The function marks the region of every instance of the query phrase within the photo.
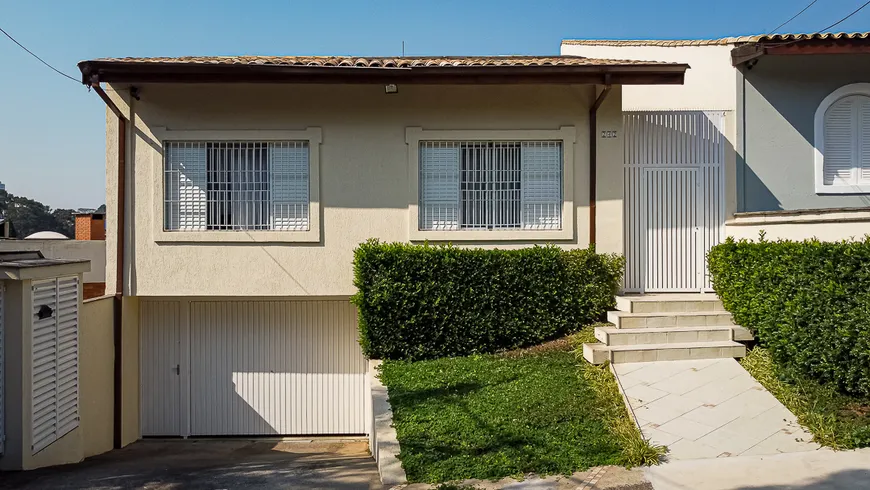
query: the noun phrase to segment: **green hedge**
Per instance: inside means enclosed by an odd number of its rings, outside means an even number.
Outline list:
[[[758,243],[730,240],[713,248],[708,259],[715,289],[737,323],[752,330],[764,346],[768,347],[776,362],[789,366],[824,383],[832,383],[843,392],[860,395],[870,395],[870,237],[862,241],[827,243],[814,240],[801,242],[784,241],[764,242],[763,235]]]
[[[620,256],[597,254],[591,250],[564,251],[554,246],[507,250],[466,249],[449,246],[412,245],[396,243],[389,244],[371,240],[355,249],[354,266],[354,283],[358,290],[353,300],[359,311],[360,343],[365,354],[372,358],[414,360],[485,353],[531,345],[563,335],[600,318],[611,307],[622,276],[624,261]]]

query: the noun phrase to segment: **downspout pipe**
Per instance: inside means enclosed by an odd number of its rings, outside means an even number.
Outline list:
[[[127,120],[119,108],[100,86],[98,82],[92,82],[88,86],[95,91],[113,113],[117,116],[118,122],[117,193],[116,240],[116,289],[114,293],[113,323],[114,355],[113,375],[114,379],[113,414],[113,445],[117,450],[123,446],[122,432],[122,404],[123,398],[122,394],[123,358],[123,314],[122,316],[124,273],[124,246],[125,208],[126,140]]]
[[[589,167],[589,210],[590,214],[589,221],[589,242],[590,248],[596,244],[596,213],[597,189],[597,112],[611,91],[612,87],[609,74],[605,76],[605,83],[604,88],[598,96],[590,109],[589,116],[589,126],[590,130],[589,139],[590,156]]]

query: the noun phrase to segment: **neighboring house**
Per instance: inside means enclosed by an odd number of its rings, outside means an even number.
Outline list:
[[[83,273],[83,296],[85,300],[105,295],[106,267],[106,249],[104,215],[97,213],[81,213],[76,215],[75,240],[71,240],[59,233],[49,231],[37,232],[22,240],[13,239],[5,240],[0,240],[0,252],[27,251],[40,251],[47,259],[78,260],[88,260],[90,264],[90,270]]]
[[[553,243],[565,248],[584,248],[594,242],[601,252],[623,252],[622,185],[622,85],[682,83],[687,65],[677,63],[631,62],[575,57],[350,58],[344,57],[261,57],[247,56],[93,60],[80,63],[84,81],[107,102],[107,195],[108,292],[119,292],[120,324],[116,325],[116,446],[147,436],[366,434],[370,429],[367,365],[359,349],[355,309],[351,306],[353,248],[367,239],[508,247]]]
[[[627,260],[626,291],[645,292],[709,289],[705,260],[706,251],[725,236],[756,238],[763,229],[768,239],[816,237],[827,240],[862,237],[870,232],[870,33],[754,36],[705,40],[564,40],[561,54],[678,62],[691,64],[683,86],[631,86],[622,92],[625,115],[625,252]]]

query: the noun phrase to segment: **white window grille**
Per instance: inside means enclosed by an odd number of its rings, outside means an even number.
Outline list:
[[[250,230],[309,231],[309,144],[303,141],[259,142],[253,141],[187,142],[180,141],[165,143],[164,158],[164,229],[168,231]]]
[[[555,141],[425,141],[420,143],[420,176],[419,221],[421,230],[498,230],[502,229],[559,230],[562,226],[562,179],[563,159],[561,142]]]
[[[32,415],[32,452],[35,454],[79,426],[78,393],[79,280],[76,276],[32,282],[32,375],[31,379]]]

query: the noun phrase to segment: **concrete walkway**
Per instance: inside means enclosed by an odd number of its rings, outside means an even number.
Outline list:
[[[797,423],[796,418],[732,358],[722,359],[614,364],[614,369],[624,394],[644,435],[654,443],[669,446],[668,461],[767,455],[818,450],[820,445],[811,442],[812,436]]]
[[[782,454],[771,456],[743,456],[734,458],[678,461],[655,467],[645,468],[645,475],[656,490],[820,490],[853,490],[870,489],[870,449],[840,452],[823,449],[816,451]]]

